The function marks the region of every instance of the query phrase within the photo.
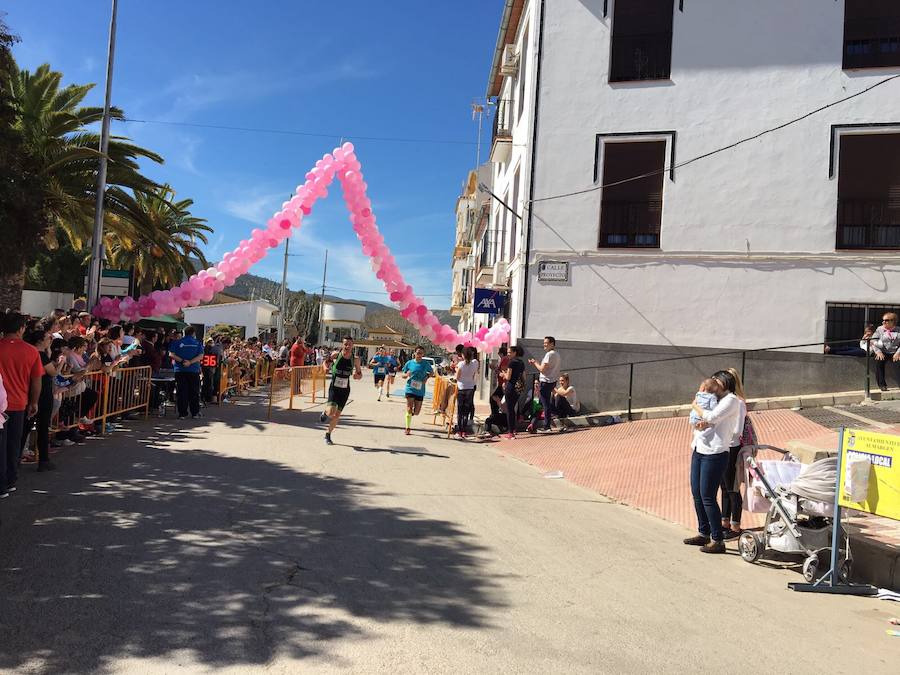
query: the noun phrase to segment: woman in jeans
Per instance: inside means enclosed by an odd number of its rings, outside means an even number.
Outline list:
[[[703,553],[725,553],[725,548],[722,527],[722,514],[717,501],[717,496],[728,462],[731,447],[738,446],[744,420],[745,408],[735,394],[737,383],[731,372],[719,371],[712,375],[716,391],[712,392],[719,398],[718,402],[712,410],[705,410],[693,402],[692,407],[700,418],[693,431],[691,470],[691,489],[698,521],[698,535],[684,540],[684,544],[700,546]]]
[[[522,358],[524,351],[522,347],[515,345],[510,348],[511,357],[504,375],[504,399],[506,410],[508,427],[506,439],[514,439],[517,426],[517,406],[519,395],[515,385],[521,380],[526,366]]]
[[[466,347],[463,352],[463,360],[456,363],[455,375],[457,383],[457,437],[463,440],[466,436],[470,415],[474,415],[474,396],[479,363],[475,358],[476,350],[472,347]]]

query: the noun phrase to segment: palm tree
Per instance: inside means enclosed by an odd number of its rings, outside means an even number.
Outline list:
[[[103,109],[99,107],[80,107],[81,103],[94,85],[70,85],[60,89],[62,74],[51,70],[49,64],[43,64],[34,73],[17,69],[9,83],[18,109],[17,124],[30,151],[39,160],[44,186],[44,203],[49,222],[48,233],[60,226],[77,250],[91,237],[96,200],[96,183],[99,166],[99,134],[88,130],[89,126],[102,121]],[[107,185],[138,191],[152,190],[159,186],[139,172],[138,160],[143,158],[162,164],[162,157],[119,136],[111,136],[108,148]],[[113,232],[122,219],[113,217],[123,212],[126,205],[118,201],[124,190],[109,189],[105,198],[105,210],[109,215],[108,224]],[[121,110],[112,108],[111,118],[121,120],[125,118]]]
[[[156,285],[167,287],[179,284],[184,278],[194,273],[197,263],[203,268],[210,266],[197,242],[208,243],[206,235],[214,230],[203,219],[192,216],[190,211],[193,201],[189,199],[174,201],[175,193],[169,185],[163,185],[154,189],[130,194],[119,188],[110,188],[111,196],[119,206],[113,217],[114,224],[105,241],[110,265],[120,269],[132,269],[142,294],[150,293]]]

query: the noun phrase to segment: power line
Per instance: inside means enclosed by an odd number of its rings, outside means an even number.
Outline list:
[[[540,202],[580,195],[642,179],[666,173],[731,149],[743,144],[760,138],[802,121],[830,108],[865,94],[893,80],[900,78],[900,73],[879,81],[855,93],[822,106],[786,122],[719,148],[665,168],[636,176],[576,191],[534,199],[532,202]]]
[[[446,139],[370,136],[355,135],[344,133],[324,133],[293,130],[236,126],[206,123],[200,123],[139,119],[126,117],[122,121],[126,122],[221,130],[309,137],[364,141],[410,143],[457,145],[475,146],[477,142]]]

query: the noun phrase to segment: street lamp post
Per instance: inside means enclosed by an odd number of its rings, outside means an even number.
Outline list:
[[[96,305],[99,299],[101,268],[103,253],[103,216],[107,169],[107,157],[109,141],[111,96],[116,29],[117,10],[118,0],[112,0],[112,9],[109,36],[106,83],[104,111],[101,130],[99,166],[97,180],[95,213],[90,264],[89,269],[87,294],[89,311]]]

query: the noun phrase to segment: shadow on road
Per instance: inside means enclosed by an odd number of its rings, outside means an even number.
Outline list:
[[[116,658],[172,658],[173,669],[186,656],[210,668],[267,663],[277,656],[302,657],[327,651],[329,641],[346,637],[365,638],[365,630],[352,623],[354,618],[474,627],[488,626],[488,611],[505,605],[496,582],[482,570],[483,547],[458,526],[404,509],[373,505],[374,491],[366,483],[298,472],[274,462],[230,457],[202,450],[172,450],[172,440],[195,446],[198,441],[173,425],[148,422],[128,433],[97,441],[59,456],[60,471],[46,475],[24,470],[17,494],[3,503],[0,546],[0,671],[26,666],[38,672],[94,673],[108,670]]]
[[[345,446],[343,447],[352,447],[356,452],[371,453],[383,453],[407,455],[411,455],[419,457],[426,457],[446,459],[450,459],[449,456],[429,452],[424,448],[376,448],[357,446]]]

